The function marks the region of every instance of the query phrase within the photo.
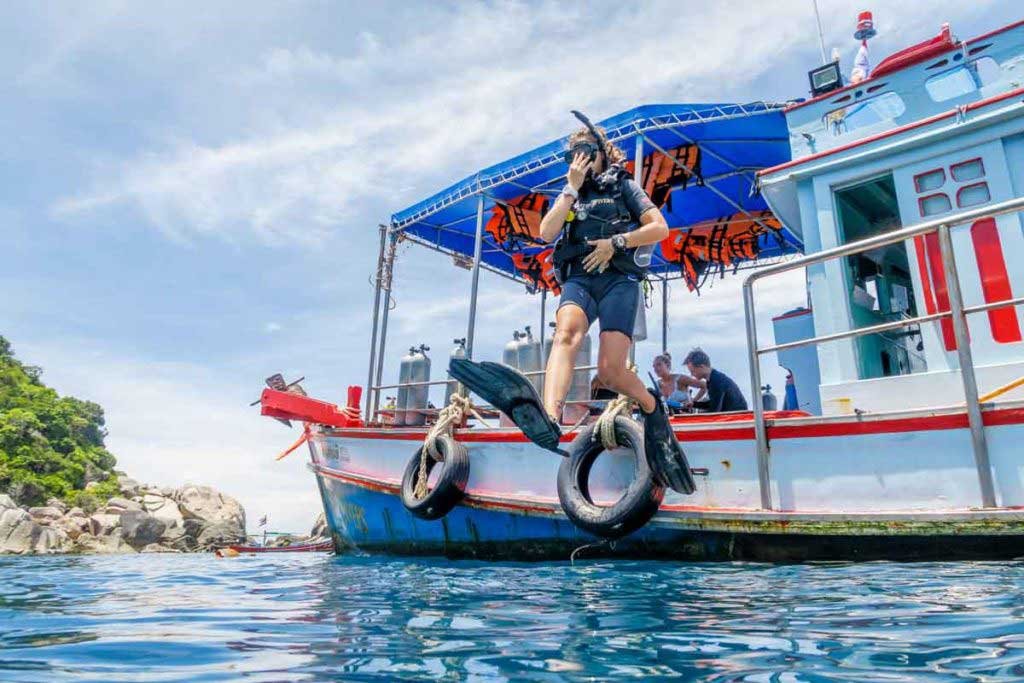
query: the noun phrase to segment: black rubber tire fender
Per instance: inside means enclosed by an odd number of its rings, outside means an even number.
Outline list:
[[[576,526],[597,536],[608,539],[621,538],[644,526],[659,509],[665,493],[664,485],[658,481],[648,464],[645,453],[643,429],[636,421],[621,415],[615,419],[616,441],[633,451],[636,475],[621,498],[611,506],[598,505],[593,502],[589,490],[589,478],[594,463],[605,449],[599,440],[593,440],[595,425],[584,427],[569,447],[570,457],[563,460],[558,472],[557,489],[563,511]]]
[[[436,483],[423,498],[416,498],[415,489],[420,467],[422,446],[416,450],[404,471],[401,487],[401,497],[403,505],[416,517],[426,520],[436,520],[442,518],[464,498],[470,470],[470,463],[467,448],[449,435],[442,435],[437,438],[437,447],[442,456],[442,470]],[[426,463],[428,477],[438,461],[428,455]]]

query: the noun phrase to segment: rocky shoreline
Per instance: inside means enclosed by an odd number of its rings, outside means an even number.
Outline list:
[[[238,501],[208,486],[190,485],[174,488],[143,485],[122,474],[117,479],[120,495],[110,498],[94,510],[87,511],[51,497],[44,506],[20,507],[9,495],[0,493],[0,554],[149,553],[205,552],[245,540],[245,511]]]

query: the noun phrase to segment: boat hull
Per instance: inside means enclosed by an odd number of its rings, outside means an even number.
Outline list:
[[[991,454],[1000,488],[1001,508],[982,509],[962,415],[956,411],[870,420],[779,420],[771,424],[774,489],[787,508],[767,511],[757,505],[755,454],[748,424],[684,425],[676,429],[697,474],[698,493],[690,497],[668,492],[659,512],[643,529],[610,543],[575,528],[562,511],[554,488],[561,458],[530,445],[509,430],[465,431],[457,436],[469,448],[471,471],[466,499],[439,521],[414,518],[402,505],[399,488],[403,467],[416,452],[421,435],[412,430],[322,430],[310,438],[311,462],[337,549],[400,554],[515,560],[542,560],[605,556],[703,561],[740,560],[752,561],[998,559],[1024,556],[1024,509],[1020,502],[1024,454],[1016,447],[1024,433],[1024,411],[1015,406],[1011,411],[986,415]],[[592,493],[609,500],[632,477],[629,455],[614,451],[591,476]]]
[[[1019,515],[1003,521],[954,519],[918,524],[918,531],[898,528],[909,523],[891,522],[891,527],[866,533],[863,525],[836,523],[830,526],[849,533],[830,532],[828,522],[817,523],[818,533],[809,533],[808,528],[796,533],[713,530],[696,529],[660,520],[625,538],[609,543],[576,529],[568,519],[460,505],[440,521],[423,521],[408,513],[397,495],[318,474],[321,492],[337,550],[404,555],[437,555],[453,558],[528,561],[605,557],[699,561],[768,561],[772,562],[902,560],[1004,559],[1024,556],[1024,521]]]

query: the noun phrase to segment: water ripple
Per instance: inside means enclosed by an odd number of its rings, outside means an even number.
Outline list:
[[[200,681],[365,680],[606,680],[627,678],[726,681],[1018,681],[1024,679],[1024,567],[1021,563],[760,565],[623,562],[504,564],[311,555],[253,557],[225,560],[198,556],[0,558],[0,680]]]

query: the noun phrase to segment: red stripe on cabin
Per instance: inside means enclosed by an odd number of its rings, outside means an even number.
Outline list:
[[[1012,292],[997,226],[995,220],[990,217],[975,222],[970,230],[980,277],[985,303],[991,303],[1012,298]],[[1016,310],[1012,305],[987,311],[994,341],[1001,343],[1021,342],[1022,337]]]
[[[934,287],[935,297],[939,312],[950,312],[950,304],[946,280],[942,262],[942,256],[937,233],[931,233],[924,236],[924,241],[928,257],[928,262],[932,283]],[[953,324],[951,318],[945,318],[940,321],[946,351],[953,351],[957,348]]]
[[[922,284],[922,293],[927,314],[933,316],[937,311],[931,284],[931,280],[927,268],[927,261],[923,236],[918,236],[914,238],[914,244],[919,274]]]

